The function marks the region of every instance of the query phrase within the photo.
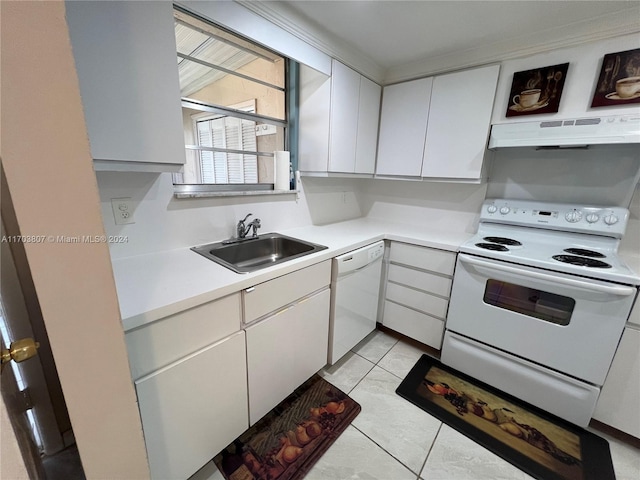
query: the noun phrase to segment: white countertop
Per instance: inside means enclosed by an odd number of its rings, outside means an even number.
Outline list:
[[[279,233],[327,246],[325,250],[252,273],[238,274],[186,248],[113,260],[113,266],[123,325],[126,331],[283,275],[382,239],[404,242],[456,252],[460,244],[472,237],[471,233],[442,231],[430,229],[423,225],[410,225],[363,218],[324,226],[310,226],[278,231]],[[212,243],[221,239],[211,239]]]

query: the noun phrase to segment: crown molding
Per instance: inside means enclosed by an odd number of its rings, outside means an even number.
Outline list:
[[[525,57],[554,50],[571,47],[582,44],[632,34],[640,34],[640,27],[638,23],[638,8],[632,1],[630,8],[592,19],[580,21],[560,27],[554,27],[538,33],[503,40],[486,45],[480,45],[467,49],[423,59],[422,60],[385,69],[361,51],[346,45],[321,27],[302,16],[282,3],[251,0],[233,0],[237,3],[293,35],[322,52],[338,60],[379,84],[386,85],[422,77]],[[553,40],[541,41],[546,35]]]
[[[637,20],[637,7],[593,19],[577,22],[566,26],[549,29],[544,32],[524,36],[514,39],[507,39],[487,45],[481,45],[448,54],[426,58],[419,61],[386,69],[382,84],[386,85],[422,77],[489,64],[526,57],[547,52],[627,35],[640,33],[640,27]],[[540,42],[539,38],[546,34],[554,40]],[[637,43],[640,48],[640,35]]]
[[[386,70],[364,53],[358,50],[345,45],[328,32],[309,21],[305,18],[285,5],[277,2],[269,2],[250,0],[233,0],[238,4],[258,15],[324,53],[341,62],[377,83],[381,84]]]

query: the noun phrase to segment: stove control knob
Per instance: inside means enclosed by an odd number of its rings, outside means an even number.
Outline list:
[[[582,212],[581,212],[577,210],[574,210],[567,213],[566,212],[565,218],[567,222],[571,223],[575,223],[581,220],[582,216]]]
[[[588,223],[596,223],[599,219],[600,218],[598,214],[593,213],[586,215],[586,219]]]
[[[493,205],[489,205],[487,208],[487,212],[491,214],[495,213],[498,209],[497,206]]]
[[[510,212],[510,208],[508,206],[504,206],[500,208],[500,213],[503,215],[505,215],[509,213]]]
[[[617,220],[619,220],[617,216],[613,214],[608,214],[610,215],[606,215],[603,220],[608,225],[613,225],[619,221]]]

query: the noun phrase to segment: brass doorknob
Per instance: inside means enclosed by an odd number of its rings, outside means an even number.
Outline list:
[[[5,364],[12,360],[18,363],[28,359],[36,355],[40,344],[31,338],[25,338],[23,339],[17,340],[11,343],[9,349],[2,349],[1,356],[1,364],[3,369]]]

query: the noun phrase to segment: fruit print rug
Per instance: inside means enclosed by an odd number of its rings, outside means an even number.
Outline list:
[[[396,393],[535,478],[547,480],[614,480],[615,476],[608,443],[605,439],[462,373],[444,365],[434,358],[427,355],[423,355],[397,389]]]
[[[214,458],[214,463],[227,480],[295,480],[303,477],[359,413],[361,409],[360,405],[338,389],[317,375],[314,375],[248,430],[241,435]]]

